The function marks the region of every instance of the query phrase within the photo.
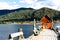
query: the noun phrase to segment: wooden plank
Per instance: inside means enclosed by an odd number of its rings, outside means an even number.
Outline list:
[[[27,40],[59,40],[57,39],[57,35],[53,30],[47,29],[43,29],[38,36],[35,36],[33,35],[26,39]]]
[[[23,33],[21,28],[17,30],[20,32],[13,33],[9,35],[9,40],[13,40],[13,38],[18,37],[19,37],[19,40],[23,39]]]
[[[18,32],[16,33],[12,33],[11,36],[13,38],[18,36],[23,35],[23,32]]]

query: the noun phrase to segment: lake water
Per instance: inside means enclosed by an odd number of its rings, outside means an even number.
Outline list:
[[[0,24],[0,40],[9,40],[9,34],[18,32],[18,29],[21,28],[23,29],[24,37],[27,38],[33,34],[33,24]],[[14,40],[18,40],[18,37],[14,38]],[[58,40],[60,40],[60,37],[58,37]],[[38,26],[39,24],[35,26]],[[55,25],[58,25],[58,24],[55,24]],[[60,24],[59,25],[60,25]]]
[[[32,35],[33,31],[33,24],[28,24],[30,25],[24,24],[0,24],[0,40],[9,40],[8,37],[9,39],[9,34],[13,33],[18,32],[18,28],[22,28],[23,29],[24,37],[27,38],[31,35]],[[17,40],[19,38],[14,38],[14,40]]]

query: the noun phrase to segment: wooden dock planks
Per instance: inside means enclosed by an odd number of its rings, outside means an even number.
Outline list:
[[[53,30],[47,29],[43,29],[38,36],[35,36],[33,35],[26,39],[24,40],[59,40],[57,39],[57,35]]]

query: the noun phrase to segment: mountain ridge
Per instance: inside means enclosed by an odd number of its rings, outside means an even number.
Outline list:
[[[14,20],[12,21],[16,20],[14,21],[19,20],[24,21],[22,20],[26,21],[24,20],[30,20],[30,21],[34,19],[35,17],[36,20],[40,20],[44,15],[46,15],[52,19],[54,20],[58,20],[56,19],[60,20],[60,11],[59,11],[52,9],[44,7],[43,8],[39,8],[41,9],[36,10],[32,8],[20,8],[13,10],[6,12],[6,11],[8,10],[5,10],[4,14],[5,12],[7,13],[5,14],[0,15],[0,21],[8,20],[6,21],[10,20]],[[1,10],[0,9],[0,14],[1,14]],[[3,13],[3,10],[2,11]]]
[[[11,10],[8,9],[0,10],[0,15],[8,14],[9,13],[21,10],[35,10],[32,8],[20,8]]]

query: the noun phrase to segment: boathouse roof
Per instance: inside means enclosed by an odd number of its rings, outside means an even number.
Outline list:
[[[52,22],[52,20],[46,15],[42,17],[40,21],[41,22]]]

